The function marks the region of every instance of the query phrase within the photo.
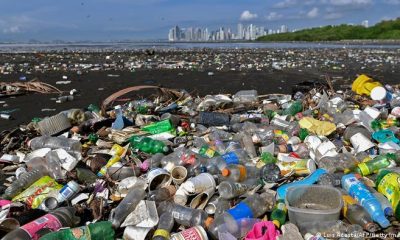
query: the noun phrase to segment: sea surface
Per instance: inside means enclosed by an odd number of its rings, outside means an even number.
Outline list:
[[[238,42],[204,43],[182,42],[140,42],[118,43],[114,43],[77,43],[55,44],[0,44],[0,52],[5,53],[25,53],[41,51],[101,51],[120,51],[131,50],[156,49],[170,50],[189,49],[202,49],[206,48],[213,49],[261,49],[259,48],[268,49],[336,49],[341,48],[360,49],[400,49],[400,45],[388,43],[381,44],[371,43],[358,44],[352,43],[317,43],[295,42]]]

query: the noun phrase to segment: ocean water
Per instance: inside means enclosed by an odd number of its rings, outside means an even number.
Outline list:
[[[297,42],[225,42],[217,43],[213,42],[207,43],[179,42],[130,42],[128,43],[77,43],[55,44],[0,44],[0,52],[7,53],[32,52],[41,51],[107,51],[111,50],[116,51],[132,50],[155,49],[171,50],[178,49],[202,49],[206,48],[211,49],[336,49],[340,48],[359,49],[400,49],[400,45],[396,44],[375,44],[367,43],[363,44],[333,43],[319,43]]]

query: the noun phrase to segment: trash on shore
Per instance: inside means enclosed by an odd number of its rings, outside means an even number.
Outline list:
[[[12,96],[21,95],[32,92],[44,94],[57,93],[61,93],[61,91],[55,87],[49,84],[42,82],[41,82],[36,79],[26,82],[0,82],[0,97],[8,97]]]
[[[69,109],[31,122],[12,130],[1,132],[0,182],[1,228],[3,240],[20,239],[155,239],[160,240],[177,239],[358,239],[366,237],[387,236],[393,239],[400,230],[400,90],[398,86],[385,85],[362,74],[353,83],[353,88],[335,91],[327,78],[328,87],[304,83],[297,85],[294,94],[275,94],[259,95],[260,90],[242,90],[233,94],[208,95],[203,97],[193,96],[184,90],[163,88],[154,86],[135,86],[115,92],[103,101],[101,107],[92,104],[81,109]],[[123,96],[144,91],[147,98],[127,98]]]

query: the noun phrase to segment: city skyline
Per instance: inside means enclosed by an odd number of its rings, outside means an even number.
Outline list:
[[[254,40],[260,37],[268,34],[272,34],[284,32],[288,32],[288,26],[284,25],[281,26],[277,29],[270,29],[250,23],[251,24],[244,24],[240,22],[237,25],[236,31],[231,28],[222,26],[214,30],[210,30],[206,27],[195,27],[191,26],[186,28],[182,28],[177,25],[169,30],[168,35],[168,41],[174,42],[175,41],[219,41],[242,40]]]
[[[13,1],[3,1],[0,10],[0,41],[27,41],[31,39],[36,39],[41,41],[58,40],[74,41],[79,40],[133,40],[166,39],[166,34],[172,26],[205,26],[209,29],[217,29],[221,26],[227,28],[236,29],[236,23],[240,21],[247,25],[251,23],[257,26],[267,26],[271,29],[278,29],[282,25],[286,25],[293,29],[300,29],[345,23],[350,24],[357,24],[367,19],[369,27],[383,20],[393,19],[400,16],[400,0],[267,0],[263,1],[255,0],[194,0],[190,1],[178,0],[97,0],[63,1],[37,0],[32,1],[17,0]]]

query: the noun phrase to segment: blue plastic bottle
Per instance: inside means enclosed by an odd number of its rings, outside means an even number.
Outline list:
[[[381,205],[379,201],[368,189],[362,182],[357,179],[356,175],[352,174],[347,174],[342,177],[342,188],[348,192],[350,196],[356,199],[367,211],[375,222],[377,222],[382,228],[386,228],[390,226],[390,222],[386,218]]]
[[[296,186],[305,185],[311,185],[318,181],[321,175],[322,175],[328,172],[327,171],[323,169],[317,169],[317,170],[307,177],[302,180],[294,182],[280,186],[277,190],[277,198],[280,199],[285,199],[288,188]]]

